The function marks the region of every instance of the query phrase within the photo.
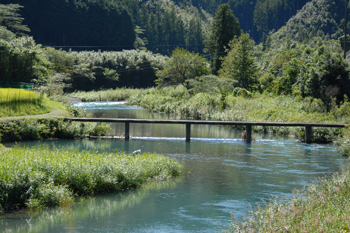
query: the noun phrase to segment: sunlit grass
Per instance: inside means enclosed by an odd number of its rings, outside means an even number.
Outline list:
[[[99,123],[89,122],[85,123],[79,122],[71,122],[56,118],[45,118],[41,119],[31,118],[22,118],[24,119],[4,120],[0,120],[0,142],[11,142],[27,140],[38,140],[52,138],[68,138],[72,139],[78,136],[84,137],[87,136],[103,136],[107,135],[110,129],[110,125],[106,123]]]
[[[184,87],[169,87],[164,89],[153,88],[141,91],[138,95],[133,95],[127,100],[129,105],[138,105],[156,112],[162,112],[174,114],[189,118],[201,120],[238,121],[269,122],[287,122],[310,123],[341,123],[345,124],[350,123],[350,103],[347,101],[338,107],[335,103],[330,112],[327,112],[325,106],[321,100],[309,98],[302,99],[290,96],[277,96],[266,94],[255,94],[250,97],[235,96],[234,94],[229,94],[223,99],[220,93],[199,93],[190,95]],[[254,126],[252,131],[293,136],[303,140],[305,131],[303,127],[286,127]],[[315,142],[329,142],[334,140],[341,134],[341,130],[337,128],[318,128],[314,127],[312,137]],[[224,104],[225,108],[221,108]]]
[[[38,93],[21,89],[11,88],[0,88],[0,117],[12,116],[33,115],[47,113],[53,108],[57,108],[57,104],[54,104],[48,99],[44,96]],[[61,108],[63,107],[59,104],[58,104]]]
[[[87,92],[83,91],[79,91],[72,93],[68,94],[67,96],[82,99],[80,100],[84,102],[99,101],[120,101],[125,100],[134,95],[138,95],[142,90],[140,89],[122,88],[118,88],[116,89],[111,89],[99,91],[93,91]]]
[[[58,150],[51,150],[43,148],[12,148],[12,150],[6,151],[0,151],[0,202],[2,209],[10,209],[20,207],[26,207],[35,208],[43,206],[69,205],[73,203],[75,196],[82,196],[113,191],[138,188],[142,185],[152,180],[165,180],[171,177],[177,176],[181,173],[182,165],[174,160],[160,155],[148,153],[136,156],[129,155],[122,153],[100,153],[92,151]]]
[[[277,197],[262,207],[258,206],[251,214],[250,219],[243,222],[233,221],[229,229],[223,232],[350,232],[350,203],[349,199],[350,191],[350,173],[348,171],[341,175],[335,174],[331,177],[321,179],[320,183],[315,183],[309,186],[307,191],[300,193],[299,191],[292,199],[280,200]]]

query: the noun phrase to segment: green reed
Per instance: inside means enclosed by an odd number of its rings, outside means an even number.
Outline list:
[[[350,190],[350,173],[348,171],[341,175],[335,174],[330,177],[325,177],[321,179],[319,183],[314,183],[309,186],[307,191],[297,191],[294,197],[287,199],[272,198],[269,203],[265,203],[263,207],[259,206],[252,211],[249,219],[239,222],[234,219],[230,225],[230,228],[224,232],[310,232],[350,232],[350,204],[349,200]]]
[[[11,209],[24,207],[35,208],[43,206],[69,205],[73,203],[75,197],[121,190],[138,188],[142,185],[152,180],[165,180],[171,177],[180,176],[182,165],[174,160],[160,155],[148,153],[136,156],[129,155],[122,153],[100,153],[93,151],[59,150],[51,150],[40,147],[41,148],[13,148],[9,151],[0,151],[0,204],[3,209]]]
[[[47,105],[47,101],[45,97],[41,94],[31,91],[21,89],[9,88],[0,88],[0,117],[7,116],[14,116],[32,114],[37,114],[46,113],[50,111]]]
[[[183,116],[184,117],[203,120],[242,121],[271,122],[299,122],[322,123],[350,123],[350,104],[346,101],[339,106],[334,103],[329,113],[321,100],[309,98],[301,99],[289,96],[277,96],[266,94],[256,94],[249,97],[236,96],[232,94],[227,94],[223,99],[221,93],[199,93],[190,95],[186,89],[180,86],[161,89],[153,88],[141,91],[138,95],[133,95],[127,100],[129,105],[138,105],[156,112],[164,112]],[[302,141],[304,138],[304,128],[300,127],[269,127],[255,126],[253,128],[254,132],[263,132],[275,134],[287,135],[297,137]],[[343,132],[339,129],[333,128],[313,128],[313,133],[312,137],[315,142],[329,142],[334,140]]]
[[[80,100],[84,102],[99,101],[120,101],[128,99],[129,97],[134,95],[138,95],[141,90],[141,89],[122,88],[118,88],[116,89],[112,89],[97,91],[93,91],[87,92],[83,91],[79,91],[72,93],[68,94],[67,96],[82,99]]]
[[[20,141],[25,140],[37,140],[51,138],[73,138],[79,136],[103,136],[107,135],[110,129],[110,125],[105,123],[92,123],[70,122],[66,121],[56,118],[32,119],[23,118],[23,119],[10,120],[6,120],[0,121],[0,142]]]

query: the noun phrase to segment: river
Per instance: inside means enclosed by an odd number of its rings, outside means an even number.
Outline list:
[[[140,232],[213,232],[220,231],[218,227],[225,228],[232,218],[231,213],[239,219],[248,214],[250,203],[254,209],[256,204],[268,199],[273,195],[290,197],[292,189],[301,189],[318,177],[336,172],[341,172],[347,165],[347,160],[338,154],[335,147],[331,144],[324,145],[299,143],[296,139],[260,134],[252,134],[257,140],[251,143],[242,142],[240,138],[241,131],[225,127],[192,125],[191,142],[185,142],[185,125],[130,124],[131,140],[113,139],[52,140],[28,142],[19,142],[16,146],[30,146],[45,145],[53,148],[75,148],[80,150],[117,151],[131,152],[140,148],[144,152],[156,152],[183,162],[186,166],[183,177],[165,182],[158,182],[140,190],[127,190],[123,192],[99,195],[68,208],[52,208],[34,212],[22,211],[0,215],[0,232]],[[153,113],[138,107],[125,105],[121,102],[107,103],[75,103],[79,107],[83,107],[93,112],[94,117],[146,118],[151,119],[175,119],[175,117],[164,114]],[[121,136],[124,132],[124,124],[113,124],[112,135]],[[5,146],[15,146],[13,142]]]

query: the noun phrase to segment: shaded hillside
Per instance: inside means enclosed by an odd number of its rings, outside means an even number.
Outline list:
[[[302,41],[311,39],[315,37],[322,37],[328,39],[337,39],[344,34],[343,29],[343,22],[345,10],[345,5],[344,1],[340,0],[313,0],[308,3],[294,16],[287,22],[286,26],[283,27],[277,32],[272,36],[274,41],[289,38],[298,41]]]
[[[343,31],[339,27],[344,16],[342,0],[229,0],[89,0],[76,0],[72,1],[52,0],[0,0],[0,4],[17,3],[24,6],[20,13],[25,19],[24,24],[31,29],[30,33],[39,44],[54,46],[75,46],[72,50],[103,50],[146,49],[156,53],[168,55],[177,47],[182,47],[195,52],[203,52],[203,41],[207,34],[213,15],[221,3],[228,3],[234,14],[239,20],[241,29],[249,34],[257,43],[265,39],[269,32],[278,30],[287,23],[285,27],[280,30],[276,37],[289,37],[296,38],[300,41],[309,37],[327,35],[331,38],[338,38]]]
[[[74,1],[50,0],[0,0],[2,4],[16,3],[25,7],[20,12],[24,20],[24,24],[29,26],[32,35],[38,43],[45,45],[56,46],[98,46],[102,48],[106,46],[112,46],[113,50],[132,49],[134,45],[135,37],[134,25],[130,16],[124,6],[120,5],[113,1],[107,0],[94,1],[96,0]]]

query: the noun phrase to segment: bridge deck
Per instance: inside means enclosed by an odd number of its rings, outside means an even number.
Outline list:
[[[137,119],[115,118],[64,118],[69,121],[92,122],[96,122],[117,123],[125,123],[125,140],[129,140],[129,127],[130,123],[140,123],[163,124],[186,124],[186,141],[190,141],[191,127],[192,124],[215,125],[246,125],[247,142],[251,142],[251,126],[265,126],[288,127],[305,127],[305,140],[307,143],[311,143],[312,127],[331,127],[342,128],[348,126],[345,124],[339,124],[317,123],[297,123],[275,122],[254,122],[232,121],[218,121],[196,120],[168,120],[146,119]]]

